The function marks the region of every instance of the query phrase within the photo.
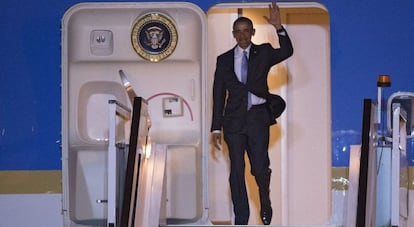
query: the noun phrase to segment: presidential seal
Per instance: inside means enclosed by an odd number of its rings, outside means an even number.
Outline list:
[[[132,29],[131,38],[132,44],[134,49],[138,55],[147,60],[154,62],[158,62],[166,58],[172,54],[176,47],[178,38],[177,31],[175,26],[171,19],[167,16],[163,14],[159,13],[149,13],[139,18],[135,23]]]

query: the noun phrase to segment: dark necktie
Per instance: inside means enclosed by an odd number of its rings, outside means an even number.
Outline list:
[[[245,84],[246,84],[247,80],[248,62],[247,52],[245,51],[243,51],[243,54],[241,66],[241,82]],[[251,103],[251,94],[252,93],[248,92],[248,107],[247,109],[249,110],[252,104]]]
[[[246,84],[247,80],[248,63],[247,52],[245,51],[243,51],[243,54],[241,66],[241,82],[245,84]]]

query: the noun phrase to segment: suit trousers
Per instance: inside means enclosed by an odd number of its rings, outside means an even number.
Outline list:
[[[268,195],[271,169],[269,168],[270,162],[268,154],[270,118],[268,111],[263,104],[258,107],[254,106],[248,111],[246,121],[242,131],[233,133],[224,133],[224,139],[229,149],[230,165],[230,174],[229,179],[234,212],[235,216],[235,224],[247,224],[250,214],[248,198],[245,182],[245,152],[247,152],[251,167],[251,173],[255,178],[259,188],[259,192],[267,191],[267,197],[260,192],[261,203],[268,203],[270,207],[270,202]]]

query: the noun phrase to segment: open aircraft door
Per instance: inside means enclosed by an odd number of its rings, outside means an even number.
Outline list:
[[[228,163],[225,156],[214,161],[210,154],[212,147],[209,143],[211,111],[211,92],[216,56],[235,45],[231,33],[232,22],[240,14],[251,17],[256,27],[256,34],[253,41],[277,43],[274,33],[260,18],[267,13],[268,3],[218,4],[205,13],[196,5],[184,2],[137,2],[131,3],[80,3],[67,10],[62,21],[62,136],[63,204],[64,226],[103,226],[108,220],[108,175],[108,151],[110,135],[108,100],[115,100],[128,110],[133,108],[119,74],[123,72],[138,96],[145,99],[151,121],[151,128],[147,134],[153,143],[160,144],[166,149],[164,189],[161,211],[157,215],[165,217],[165,225],[188,225],[231,222],[232,218],[230,195],[228,187]],[[272,197],[275,213],[273,224],[327,224],[330,213],[330,170],[331,158],[330,135],[331,131],[330,100],[329,17],[322,5],[314,3],[279,3],[284,23],[294,44],[295,52],[293,57],[273,69],[269,81],[271,91],[281,94],[288,102],[286,113],[282,115],[279,125],[271,127],[271,162],[275,177],[272,181]],[[121,152],[123,145],[127,146],[130,122],[128,118],[115,119],[117,152]],[[249,187],[252,197],[251,206],[252,214],[250,223],[259,224],[257,205],[258,200],[251,177]],[[309,109],[309,104],[318,100],[318,107]]]

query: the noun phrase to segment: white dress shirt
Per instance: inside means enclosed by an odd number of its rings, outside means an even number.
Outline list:
[[[234,70],[237,76],[239,81],[241,81],[241,66],[243,55],[243,51],[246,51],[247,53],[247,57],[249,57],[249,56],[251,45],[250,45],[245,49],[243,49],[239,46],[236,47],[234,53]],[[252,105],[258,105],[266,102],[266,100],[251,93],[250,92],[251,97]]]

